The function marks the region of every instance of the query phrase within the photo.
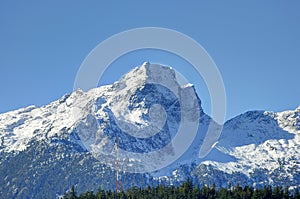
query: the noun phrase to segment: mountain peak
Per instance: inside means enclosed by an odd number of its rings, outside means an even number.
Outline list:
[[[175,72],[172,68],[173,67],[166,66],[159,64],[155,64],[147,62],[144,62],[142,65],[135,68],[121,78],[120,83],[126,83],[127,86],[133,87],[138,87],[145,84],[149,83],[156,84],[160,84],[166,87],[170,87],[168,86],[175,87],[173,86],[178,87],[179,85],[177,82]]]
[[[116,118],[126,118],[126,120],[135,123],[144,123],[140,120],[137,120],[137,118],[142,118],[143,113],[140,109],[138,114],[134,115],[140,117],[132,117],[132,112],[135,110],[126,111],[132,102],[132,99],[137,98],[143,92],[147,92],[148,98],[151,94],[149,92],[153,92],[160,93],[165,97],[172,95],[174,97],[180,99],[184,96],[189,96],[192,100],[191,96],[196,96],[197,103],[201,106],[201,102],[197,95],[195,90],[192,84],[188,84],[181,87],[177,81],[175,71],[172,67],[166,66],[160,64],[156,64],[145,62],[140,66],[136,67],[122,77],[120,81],[114,83],[113,88],[115,94],[115,98],[111,101],[110,106],[115,115]],[[140,107],[144,107],[143,102],[141,102]],[[151,99],[154,101],[159,99]],[[151,90],[150,87],[153,89],[155,90]]]

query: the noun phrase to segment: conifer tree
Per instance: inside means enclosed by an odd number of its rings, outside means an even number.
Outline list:
[[[289,187],[285,187],[283,197],[285,199],[289,199],[290,198],[289,191]]]
[[[72,185],[69,196],[69,199],[77,199],[77,198],[74,185]]]
[[[294,199],[300,199],[299,188],[297,187],[294,192]]]

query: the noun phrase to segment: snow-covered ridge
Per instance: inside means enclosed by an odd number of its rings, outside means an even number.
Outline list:
[[[149,125],[149,121],[144,119],[143,115],[148,114],[148,110],[142,102],[140,102],[139,108],[128,110],[128,106],[132,106],[131,101],[132,94],[141,89],[147,84],[159,84],[169,89],[179,97],[181,95],[180,90],[187,90],[193,87],[190,84],[181,88],[177,82],[174,70],[170,67],[145,62],[142,66],[135,68],[121,78],[121,80],[113,84],[92,89],[88,92],[84,92],[80,90],[75,91],[62,97],[46,106],[40,107],[31,106],[17,110],[5,113],[0,115],[0,150],[8,152],[15,151],[20,151],[26,149],[30,140],[34,139],[38,140],[43,139],[49,139],[54,136],[62,136],[61,133],[71,133],[78,125],[82,126],[84,121],[89,123],[86,119],[88,115],[98,118],[108,119],[108,114],[104,110],[108,108],[113,112],[117,120],[121,121],[120,126],[124,126],[132,128],[138,128]]]
[[[300,133],[300,105],[295,111],[291,110],[290,111],[286,111],[279,113],[275,116],[277,116],[278,123],[280,126],[282,128],[287,131],[294,133]]]
[[[217,169],[230,174],[237,172],[243,173],[251,179],[257,170],[263,170],[265,171],[264,175],[269,176],[268,183],[273,184],[275,176],[278,176],[281,170],[281,175],[293,180],[293,175],[300,172],[300,120],[299,116],[300,110],[298,107],[296,110],[285,111],[277,113],[269,111],[249,111],[234,118],[225,123],[223,131],[218,143],[215,147],[214,151],[202,164],[211,165]],[[216,154],[223,159],[221,159],[213,156],[212,154]]]

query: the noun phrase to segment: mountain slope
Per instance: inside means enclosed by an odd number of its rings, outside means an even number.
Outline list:
[[[224,124],[223,131],[217,143],[204,143],[205,137],[210,136],[207,131],[210,125],[216,129],[223,128],[213,121],[202,109],[200,100],[191,84],[180,86],[177,82],[173,68],[154,64],[145,63],[123,76],[120,81],[85,92],[78,90],[42,107],[31,106],[6,113],[0,115],[0,179],[0,195],[7,198],[38,198],[45,197],[52,198],[62,194],[73,185],[78,186],[77,190],[81,192],[91,188],[96,190],[100,186],[105,189],[114,189],[116,177],[114,169],[117,156],[116,151],[116,141],[119,147],[118,155],[121,184],[124,189],[134,185],[141,186],[163,184],[169,184],[178,185],[189,177],[201,185],[215,183],[219,186],[227,186],[228,182],[235,184],[261,186],[267,184],[276,185],[281,184],[295,186],[300,185],[300,147],[300,107],[294,111],[287,111],[280,113],[261,111],[251,111],[232,119]],[[199,158],[200,147],[206,144],[206,148],[213,148],[205,158]]]
[[[263,111],[251,111],[236,117],[225,123],[222,134],[214,149],[202,163],[202,167],[207,166],[211,169],[221,171],[223,176],[235,176],[233,182],[243,184],[250,184],[256,186],[260,186],[268,184],[273,185],[283,185],[298,186],[300,183],[300,137],[299,124],[300,107],[293,111],[286,111],[278,113]],[[218,185],[224,185],[223,182]]]

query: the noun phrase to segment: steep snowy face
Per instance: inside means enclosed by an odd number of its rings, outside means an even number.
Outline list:
[[[228,141],[228,146],[235,146],[251,144],[259,145],[260,144],[267,140],[274,139],[294,139],[295,135],[299,133],[300,122],[299,113],[300,115],[299,108],[295,110],[287,111],[277,113],[268,111],[250,111],[237,117],[232,119],[225,123],[223,132],[220,141],[225,144],[225,140]],[[233,139],[237,137],[237,140]],[[231,140],[227,139],[230,138]]]
[[[229,147],[241,146],[251,144],[257,145],[262,143],[266,140],[272,139],[291,138],[292,135],[290,133],[286,134],[283,129],[279,126],[278,117],[278,113],[259,111],[250,111],[237,117],[225,123],[223,132],[222,133],[220,141],[221,142]]]
[[[300,171],[300,141],[299,130],[300,126],[299,119],[299,109],[277,113],[266,111],[251,111],[236,117],[225,123],[223,131],[219,141],[214,150],[215,158],[212,154],[207,161],[202,164],[211,165],[228,174],[239,172],[250,178],[248,179],[254,179],[263,173],[263,176],[260,176],[261,183],[268,183],[272,184],[279,181],[289,184],[293,184],[297,183],[297,177]]]
[[[155,64],[144,63],[141,67],[137,67],[124,76],[120,81],[113,84],[112,87],[113,94],[108,100],[109,107],[110,107],[116,119],[122,121],[132,124],[136,126],[142,125],[148,125],[149,120],[142,116],[148,114],[148,109],[150,104],[145,105],[146,101],[155,103],[159,105],[164,103],[158,101],[161,100],[161,96],[158,100],[156,95],[159,93],[170,99],[165,99],[171,101],[175,101],[178,96],[181,89],[176,80],[175,73],[171,68]],[[143,99],[140,97],[143,96]]]
[[[60,99],[48,105],[38,108],[33,106],[0,115],[0,125],[1,151],[9,152],[16,151],[21,151],[27,148],[31,140],[48,140],[50,144],[55,139],[67,139],[76,144],[79,144],[82,148],[95,154],[97,158],[105,161],[114,163],[115,159],[114,154],[115,140],[118,139],[119,149],[127,152],[138,153],[134,160],[120,153],[120,158],[123,158],[125,162],[134,161],[142,161],[144,157],[138,155],[141,154],[157,151],[165,147],[169,154],[173,154],[171,141],[178,131],[183,119],[187,122],[199,122],[199,113],[203,114],[201,107],[201,103],[195,92],[193,85],[189,84],[181,87],[177,82],[174,70],[172,68],[156,64],[144,63],[143,65],[134,69],[122,77],[121,80],[113,84],[92,89],[86,92],[79,90],[64,96]],[[159,157],[163,159],[167,157],[165,157],[162,152]],[[149,154],[149,160],[155,158]]]
[[[103,160],[108,164],[114,165],[115,161],[115,141],[118,140],[120,162],[123,162],[127,167],[131,167],[137,170],[149,170],[155,170],[159,161],[164,162],[168,162],[168,157],[174,155],[173,147],[171,141],[178,132],[181,126],[182,120],[186,125],[189,121],[190,124],[199,122],[199,115],[203,112],[200,106],[200,101],[196,94],[193,86],[189,84],[182,87],[177,83],[174,70],[172,68],[154,64],[144,63],[142,66],[134,69],[127,74],[119,81],[110,86],[105,92],[101,92],[99,87],[88,92],[98,93],[93,101],[93,107],[89,113],[88,118],[80,122],[80,127],[74,129],[74,132],[79,135],[84,146],[95,155],[99,160]],[[196,133],[198,129],[193,129]]]

